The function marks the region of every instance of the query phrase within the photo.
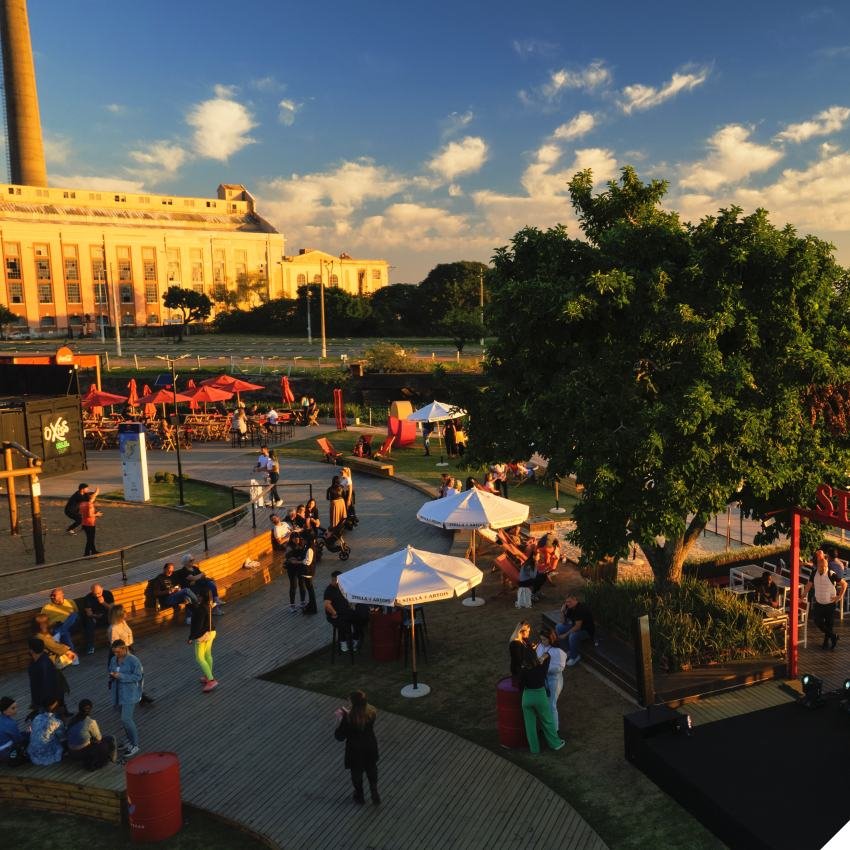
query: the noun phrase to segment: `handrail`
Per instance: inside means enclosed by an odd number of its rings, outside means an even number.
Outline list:
[[[201,532],[204,551],[209,551],[209,526],[218,527],[221,532],[235,525],[250,513],[253,528],[256,528],[256,503],[249,498],[244,503],[215,516],[162,535],[133,543],[123,547],[99,553],[94,556],[72,558],[61,561],[27,567],[7,572],[0,572],[0,581],[24,577],[51,569],[56,570],[75,564],[86,565],[79,575],[63,577],[63,581],[67,583],[78,579],[103,575],[105,569],[119,567],[123,582],[127,583],[128,554],[146,547],[154,547],[159,543],[170,541],[180,544],[169,550],[171,551],[193,545],[194,533]],[[312,499],[312,482],[277,482],[277,488],[306,487]],[[236,491],[250,491],[251,484],[231,486],[231,496],[235,500]],[[272,485],[262,485],[262,502],[266,499]],[[160,549],[159,556],[166,557],[165,549]],[[140,564],[128,564],[132,568]]]

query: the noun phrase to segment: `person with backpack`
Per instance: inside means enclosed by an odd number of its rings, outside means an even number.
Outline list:
[[[72,494],[66,503],[64,510],[65,515],[72,520],[71,525],[66,529],[66,533],[73,535],[77,533],[77,529],[82,525],[82,518],[80,508],[81,503],[87,498],[89,484],[84,483],[80,483],[75,493]]]

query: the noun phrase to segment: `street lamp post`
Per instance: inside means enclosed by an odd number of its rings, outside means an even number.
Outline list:
[[[326,333],[325,316],[324,281],[324,276],[320,274],[320,315],[321,329],[322,351],[321,355],[323,359],[327,359]],[[330,286],[330,276],[333,265],[333,261],[326,260],[322,262],[328,271],[328,283]]]
[[[311,292],[308,285],[306,292],[307,323],[308,344],[312,346],[311,308]]]
[[[175,364],[176,359],[183,359],[189,356],[187,353],[177,358],[158,356],[156,358],[167,362],[170,368],[172,380],[172,386],[174,409],[175,445],[178,475],[179,500],[178,507],[185,507],[181,452],[180,447],[180,422],[177,399]]]

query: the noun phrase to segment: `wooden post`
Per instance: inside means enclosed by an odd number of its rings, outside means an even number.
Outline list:
[[[639,703],[647,708],[655,703],[654,678],[652,664],[652,656],[650,636],[650,627],[648,614],[633,619],[633,634],[635,650],[636,679]]]
[[[8,500],[10,519],[10,532],[12,536],[18,535],[20,531],[19,525],[14,477],[6,478],[7,486]],[[10,447],[4,447],[4,461],[6,470],[11,471],[13,467],[12,451]]]
[[[32,458],[28,458],[28,464],[30,471],[29,484],[30,490],[33,527],[33,535],[35,559],[36,566],[45,563],[45,556],[40,501],[40,483],[38,480],[38,468]]]

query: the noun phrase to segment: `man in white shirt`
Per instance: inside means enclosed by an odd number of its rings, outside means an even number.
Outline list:
[[[834,630],[833,625],[836,603],[840,605],[847,588],[847,582],[829,569],[826,554],[820,549],[815,554],[815,570],[803,589],[802,593],[804,598],[809,594],[810,590],[814,587],[814,602],[812,615],[815,623],[824,634],[822,648],[834,650],[838,640],[838,636]]]
[[[271,540],[273,553],[281,553],[282,557],[290,538],[292,531],[292,527],[287,523],[282,520],[278,514],[271,514],[270,521],[272,525],[271,532]]]
[[[256,464],[256,470],[268,473],[273,468],[274,463],[269,454],[269,449],[267,445],[262,445],[260,451]]]

